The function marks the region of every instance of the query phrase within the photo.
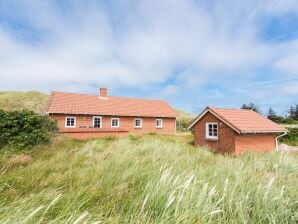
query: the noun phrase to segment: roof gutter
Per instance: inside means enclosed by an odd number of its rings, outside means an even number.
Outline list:
[[[265,131],[246,131],[239,133],[242,134],[259,134],[274,133],[279,133],[283,132],[283,133],[288,131],[281,130],[269,131],[263,130]]]
[[[285,132],[278,136],[277,136],[275,140],[276,140],[276,151],[279,151],[278,146],[278,138],[285,136],[287,133],[287,131],[285,131]]]

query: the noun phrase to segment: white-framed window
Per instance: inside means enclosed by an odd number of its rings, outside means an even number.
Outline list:
[[[206,123],[206,139],[212,139],[217,140],[218,138],[218,124],[216,123]]]
[[[163,120],[161,119],[156,119],[156,128],[162,128],[163,126]]]
[[[120,119],[118,118],[111,118],[111,126],[112,128],[116,128],[120,127]]]
[[[68,128],[75,128],[76,126],[76,117],[65,117],[65,127]]]
[[[102,117],[100,116],[93,116],[93,127],[96,128],[102,128]]]
[[[142,119],[140,118],[135,118],[134,120],[134,124],[135,128],[142,128]]]

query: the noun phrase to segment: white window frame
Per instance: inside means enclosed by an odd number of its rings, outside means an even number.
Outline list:
[[[205,127],[206,131],[205,129],[206,137],[206,139],[217,140],[218,140],[219,128],[218,123],[214,122],[207,122]],[[213,125],[216,125],[217,127],[217,136],[211,135],[209,135],[209,125],[212,125],[212,132],[214,135]]]
[[[134,121],[134,127],[137,128],[142,128],[142,118],[135,118]],[[140,120],[140,126],[136,126],[136,120]]]
[[[103,124],[102,125],[103,119],[102,121],[102,116],[93,116],[93,128],[95,128],[95,122],[95,118],[99,118],[100,120],[100,127],[96,127],[97,128],[102,128]]]
[[[111,118],[111,128],[119,128],[120,126],[120,119],[118,118]],[[117,120],[117,124],[119,124],[117,126],[113,126],[113,120]]]
[[[65,128],[75,128],[76,126],[76,117],[71,116],[73,117],[68,116],[66,117],[65,118]],[[74,119],[74,126],[68,126],[67,123],[67,119]]]
[[[163,119],[159,119],[161,118],[155,120],[156,123],[156,129],[157,128],[163,128]],[[158,122],[159,121],[160,121],[160,125],[157,124]]]

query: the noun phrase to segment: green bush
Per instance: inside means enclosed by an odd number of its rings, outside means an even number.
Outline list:
[[[35,145],[47,143],[49,141],[51,134],[57,130],[57,126],[55,122],[51,120],[46,116],[39,115],[32,111],[27,110],[17,111],[6,111],[0,110],[0,148],[7,145],[18,149],[23,148],[27,148]]]
[[[283,136],[280,140],[281,142],[291,145],[298,146],[298,128],[288,128],[288,132],[287,135]]]

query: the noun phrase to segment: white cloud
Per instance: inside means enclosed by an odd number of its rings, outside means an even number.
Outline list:
[[[298,11],[298,4],[297,0],[277,0],[270,0],[265,2],[267,3],[264,7],[267,12],[275,13],[279,14],[293,12]]]
[[[205,84],[216,79],[223,80],[222,85],[248,86],[254,81],[258,67],[268,67],[282,72],[282,75],[292,76],[298,71],[297,62],[297,48],[295,42],[287,42],[283,44],[267,43],[258,39],[258,28],[259,18],[264,14],[285,14],[297,10],[296,1],[289,0],[285,1],[206,1],[197,2],[192,0],[126,1],[119,0],[107,5],[88,1],[86,4],[70,1],[62,7],[53,1],[43,1],[37,2],[27,1],[19,2],[10,1],[0,8],[0,16],[16,21],[22,21],[21,29],[15,29],[5,23],[0,23],[0,89],[35,89],[47,91],[54,89],[77,91],[95,91],[95,85],[115,86],[143,88],[157,84],[163,89],[161,94],[170,95],[178,92],[182,89],[191,88],[197,95],[200,88]],[[176,73],[181,67],[183,72]],[[24,37],[24,30],[29,30]],[[30,32],[34,33],[32,38]]]
[[[297,77],[298,71],[298,40],[293,40],[295,41],[291,41],[281,44],[278,48],[278,52],[279,50],[280,54],[276,60],[274,65],[276,69],[283,72],[289,76],[296,75]]]

